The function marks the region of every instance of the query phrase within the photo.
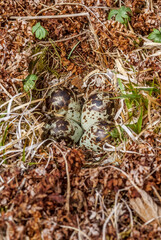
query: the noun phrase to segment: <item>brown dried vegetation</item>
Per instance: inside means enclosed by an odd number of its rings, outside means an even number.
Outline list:
[[[124,5],[131,8],[132,12],[131,21],[127,27],[113,20],[107,20],[110,9],[119,8],[120,1],[102,0],[55,1],[55,6],[51,0],[32,0],[8,1],[2,0],[0,4],[1,15],[0,20],[0,62],[1,66],[0,81],[0,100],[4,121],[0,121],[0,132],[2,136],[0,144],[0,239],[18,240],[25,239],[65,240],[90,239],[94,240],[117,239],[161,239],[160,219],[161,209],[161,127],[160,123],[161,115],[161,80],[160,45],[154,45],[146,39],[148,34],[155,28],[159,28],[161,12],[161,4],[159,0],[150,1],[142,0],[125,0]],[[127,87],[129,79],[137,86],[157,86],[159,91],[149,94],[143,92],[143,96],[149,100],[143,120],[143,130],[137,135],[132,132],[136,138],[130,138],[112,152],[108,151],[99,154],[95,154],[87,150],[83,151],[79,147],[67,148],[63,141],[58,144],[54,142],[40,144],[44,118],[40,104],[45,95],[44,89],[52,85],[62,83],[66,86],[75,88],[77,92],[85,95],[97,88],[113,91],[117,97],[118,87],[116,81],[103,75],[107,72],[107,68],[117,72],[124,81]],[[30,30],[37,20],[30,20],[12,19],[13,16],[42,16],[79,14],[84,12],[89,13],[89,18],[85,16],[44,19],[40,20],[41,24],[49,33],[48,38],[54,41],[37,40]],[[31,99],[28,93],[14,99],[15,95],[23,92],[23,79],[30,73],[40,76],[35,86],[39,91],[34,90]],[[120,115],[125,125],[129,115],[128,110],[124,103],[124,107]],[[40,59],[43,63],[40,70]],[[7,123],[9,116],[12,120]]]

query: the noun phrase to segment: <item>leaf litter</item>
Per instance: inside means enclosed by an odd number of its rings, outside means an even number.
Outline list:
[[[161,8],[160,1],[130,0],[122,1],[122,6],[131,9],[130,21],[125,25],[116,21],[115,17],[108,21],[109,12],[114,9],[118,11],[121,7],[120,1],[101,0],[97,1],[56,1],[54,6],[51,0],[37,1],[24,0],[20,1],[1,1],[1,31],[0,46],[1,50],[0,99],[0,231],[0,238],[5,239],[106,239],[160,239],[161,193],[160,189],[161,179],[161,84],[160,43],[153,42],[155,29],[159,29]],[[67,147],[63,141],[60,143],[47,139],[43,142],[41,138],[44,122],[44,115],[41,104],[44,100],[48,89],[62,84],[67,87],[75,89],[80,96],[85,96],[98,89],[113,92],[120,103],[115,118],[115,125],[123,128],[125,137],[119,129],[120,144],[115,147],[105,144],[103,153],[94,153],[88,150],[82,150],[77,146]],[[36,39],[32,33],[32,28],[38,21],[49,34],[45,39]],[[39,78],[28,85],[24,93],[24,80],[35,74]],[[62,14],[61,18],[48,18],[48,16],[58,16]],[[150,41],[147,36],[153,36]]]

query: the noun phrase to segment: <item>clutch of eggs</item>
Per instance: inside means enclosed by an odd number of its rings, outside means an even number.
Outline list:
[[[105,92],[98,92],[90,95],[86,102],[85,102],[81,112],[81,105],[73,91],[62,87],[52,89],[48,92],[46,100],[46,108],[51,117],[50,123],[46,124],[45,129],[47,136],[59,141],[64,140],[68,145],[74,143],[78,143],[81,137],[80,146],[95,151],[101,151],[106,140],[109,143],[113,141],[110,135],[111,128],[107,121],[112,120],[114,113],[114,100],[111,100],[109,94]],[[83,129],[85,130],[83,135]]]

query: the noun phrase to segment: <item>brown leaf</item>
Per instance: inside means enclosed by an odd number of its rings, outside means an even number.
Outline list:
[[[82,87],[83,83],[82,79],[78,78],[80,77],[76,77],[71,80],[71,84],[78,88],[81,92],[82,91]]]
[[[55,202],[57,202],[61,204],[63,204],[65,202],[65,198],[61,195],[56,194],[58,193],[53,193],[49,195],[48,196],[49,200],[51,200]]]
[[[112,1],[110,0],[106,0],[107,6],[111,7],[112,5]]]
[[[72,63],[68,66],[67,70],[69,71],[73,69],[74,67],[74,63]]]
[[[145,191],[141,190],[140,191],[141,197],[139,198],[134,198],[130,199],[130,203],[134,211],[136,211],[140,218],[145,222],[147,222],[153,219],[155,219],[149,223],[153,224],[160,223],[161,223],[161,219],[158,217],[161,216],[161,207],[158,206],[153,200]]]

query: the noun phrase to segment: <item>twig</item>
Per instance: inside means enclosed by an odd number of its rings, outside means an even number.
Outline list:
[[[143,227],[149,224],[155,220],[156,220],[160,218],[161,218],[161,216],[159,216],[154,218],[153,218],[143,224],[142,227]]]
[[[84,12],[83,13],[71,14],[57,15],[41,16],[11,16],[10,19],[14,20],[18,19],[25,20],[36,20],[41,19],[39,20],[44,19],[50,19],[54,18],[55,19],[75,17],[86,16],[87,16],[88,18],[89,14]]]
[[[103,236],[102,240],[106,240],[106,227],[113,214],[114,214],[118,207],[118,204],[111,212],[107,218],[103,226],[102,232]]]
[[[39,11],[36,15],[37,16],[41,13],[50,9],[52,9],[56,11],[61,12],[61,11],[57,9],[52,6],[48,7],[47,7]],[[44,5],[40,3],[40,5],[44,6]]]
[[[153,185],[152,188],[153,189],[155,194],[158,198],[161,204],[161,197],[157,190]]]
[[[57,40],[54,40],[54,43],[56,43],[70,40],[74,38],[76,38],[80,36],[88,33],[89,32],[91,31],[87,30],[85,31],[84,31],[81,33],[76,35],[70,36],[70,37]],[[39,44],[45,44],[52,45],[48,43],[50,42],[46,41],[40,41]]]
[[[10,112],[13,112],[25,107],[26,106],[31,105],[29,104],[33,104],[39,102],[44,101],[43,97],[42,99],[33,100],[33,101],[26,103],[22,105],[18,106],[11,110],[13,111]]]

